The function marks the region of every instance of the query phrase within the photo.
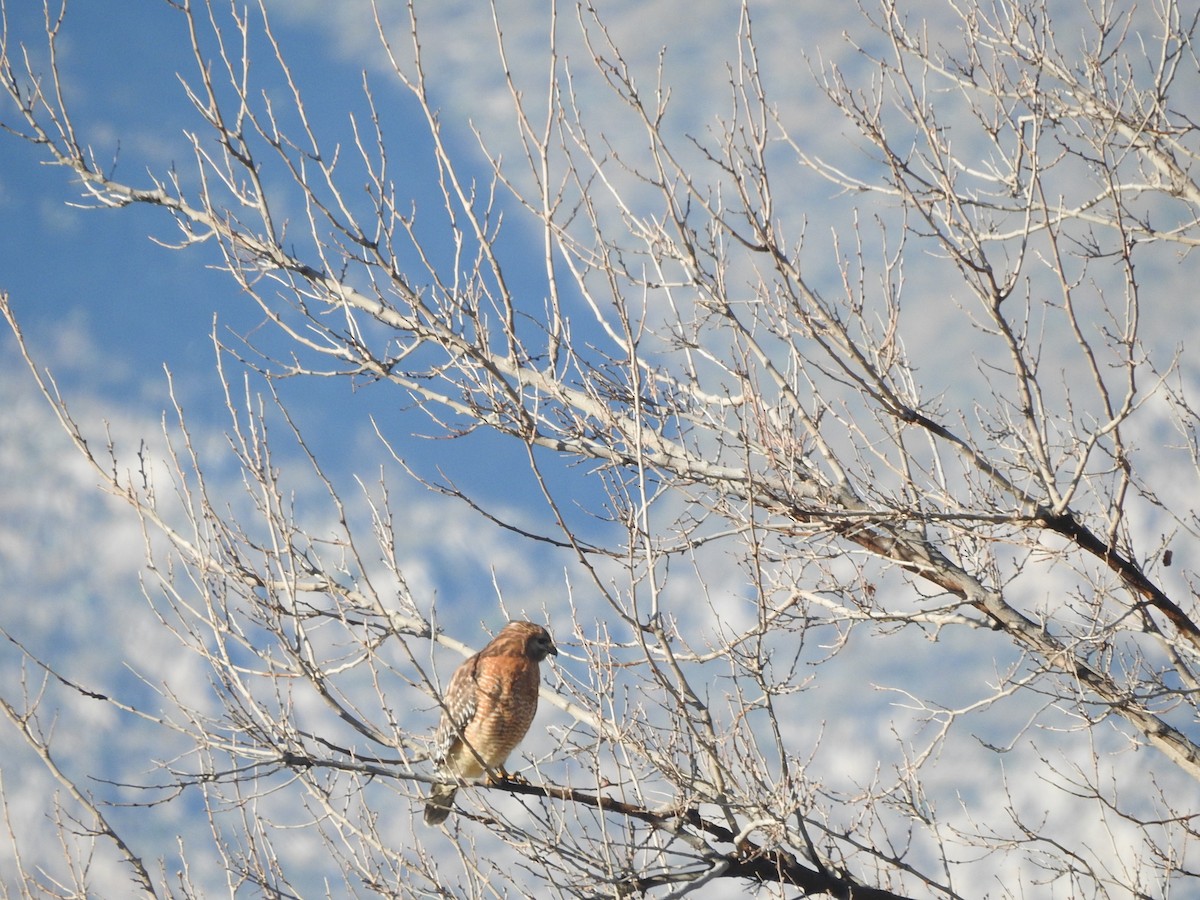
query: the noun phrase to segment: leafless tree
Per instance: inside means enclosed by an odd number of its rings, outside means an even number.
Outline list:
[[[161,770],[172,797],[202,796],[225,885],[267,894],[677,896],[690,892],[834,897],[1165,896],[1197,874],[1199,629],[1193,562],[1199,549],[1197,369],[1182,355],[1194,326],[1190,251],[1200,240],[1198,13],[1179,3],[1089,2],[1083,28],[1046,0],[864,6],[847,52],[788,71],[823,87],[831,129],[852,125],[862,156],[835,158],[772,97],[747,3],[714,126],[691,136],[670,129],[669,68],[638,69],[591,4],[551,4],[541,86],[518,84],[495,4],[495,76],[508,86],[512,137],[478,133],[484,160],[456,158],[426,76],[424,33],[413,4],[401,30],[376,13],[392,83],[367,85],[351,113],[353,145],[334,148],[311,116],[264,9],[170,0],[191,36],[184,82],[196,115],[195,165],[139,184],[120,180],[75,122],[56,49],[64,17],[47,11],[45,68],[4,34],[5,126],[71,172],[95,207],[157,206],[178,225],[178,246],[217,245],[227,273],[273,328],[237,340],[215,333],[230,443],[245,494],[228,495],[178,405],[154,457],[86,432],[48,376],[29,363],[75,446],[143,522],[160,620],[212,673],[212,706],[200,707],[161,683],[162,711],[104,699],[187,740],[190,751]],[[445,833],[414,826],[432,772],[426,753],[440,687],[464,645],[439,626],[432,598],[410,589],[398,543],[406,516],[368,471],[349,497],[289,414],[280,380],[333,377],[388,391],[445,438],[486,433],[524,451],[542,518],[495,510],[448,475],[409,470],[431,489],[556,560],[564,601],[513,613],[547,619],[561,649],[521,774],[465,791]],[[200,892],[208,871],[167,878],[106,817],[104,801],[58,771],[35,680],[6,690],[4,711],[67,788],[62,815],[128,862],[135,888],[152,897]],[[389,149],[386,92],[399,87],[421,107],[441,209],[413,209]],[[379,446],[405,465],[407,431],[378,422]],[[800,186],[842,195],[843,205],[803,212]],[[540,237],[541,259],[503,238],[516,221]],[[66,883],[27,867],[21,891]],[[281,78],[293,91],[261,93],[259,69]],[[317,484],[325,499],[298,509],[295,491]],[[587,78],[607,91],[580,102]],[[265,38],[274,59],[246,57]]]

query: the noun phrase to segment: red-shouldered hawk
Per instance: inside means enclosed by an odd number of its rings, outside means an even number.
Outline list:
[[[526,621],[514,621],[507,624],[486,647],[464,662],[454,673],[445,692],[442,715],[435,737],[432,756],[437,764],[437,774],[440,778],[463,780],[479,778],[490,770],[498,770],[528,731],[536,712],[540,682],[539,663],[557,650],[549,633],[542,626]],[[448,817],[457,789],[457,784],[434,784],[425,808],[424,819],[427,825],[437,825]]]

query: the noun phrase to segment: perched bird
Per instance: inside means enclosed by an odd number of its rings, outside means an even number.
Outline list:
[[[536,712],[540,679],[539,663],[548,656],[558,652],[549,633],[542,626],[526,621],[514,621],[507,624],[488,645],[464,662],[454,673],[444,695],[442,716],[435,736],[432,756],[437,765],[437,775],[449,782],[479,778],[489,771],[500,770],[508,756],[527,733]],[[424,819],[427,825],[441,824],[449,814],[457,789],[457,783],[434,784],[425,807]]]

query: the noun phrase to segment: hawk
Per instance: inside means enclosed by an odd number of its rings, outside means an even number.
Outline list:
[[[505,626],[488,645],[464,662],[454,673],[444,695],[442,716],[434,738],[433,756],[438,776],[453,782],[478,778],[490,771],[498,770],[528,731],[536,712],[540,679],[539,662],[558,652],[549,633],[542,626],[526,621],[512,621]],[[438,825],[448,817],[457,789],[457,783],[434,784],[425,807],[424,820],[428,825]]]

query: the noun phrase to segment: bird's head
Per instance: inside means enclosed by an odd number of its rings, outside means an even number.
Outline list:
[[[549,632],[543,626],[527,621],[514,621],[506,625],[499,636],[507,636],[520,641],[525,655],[530,659],[536,662],[540,662],[550,655],[557,655],[558,651]]]

